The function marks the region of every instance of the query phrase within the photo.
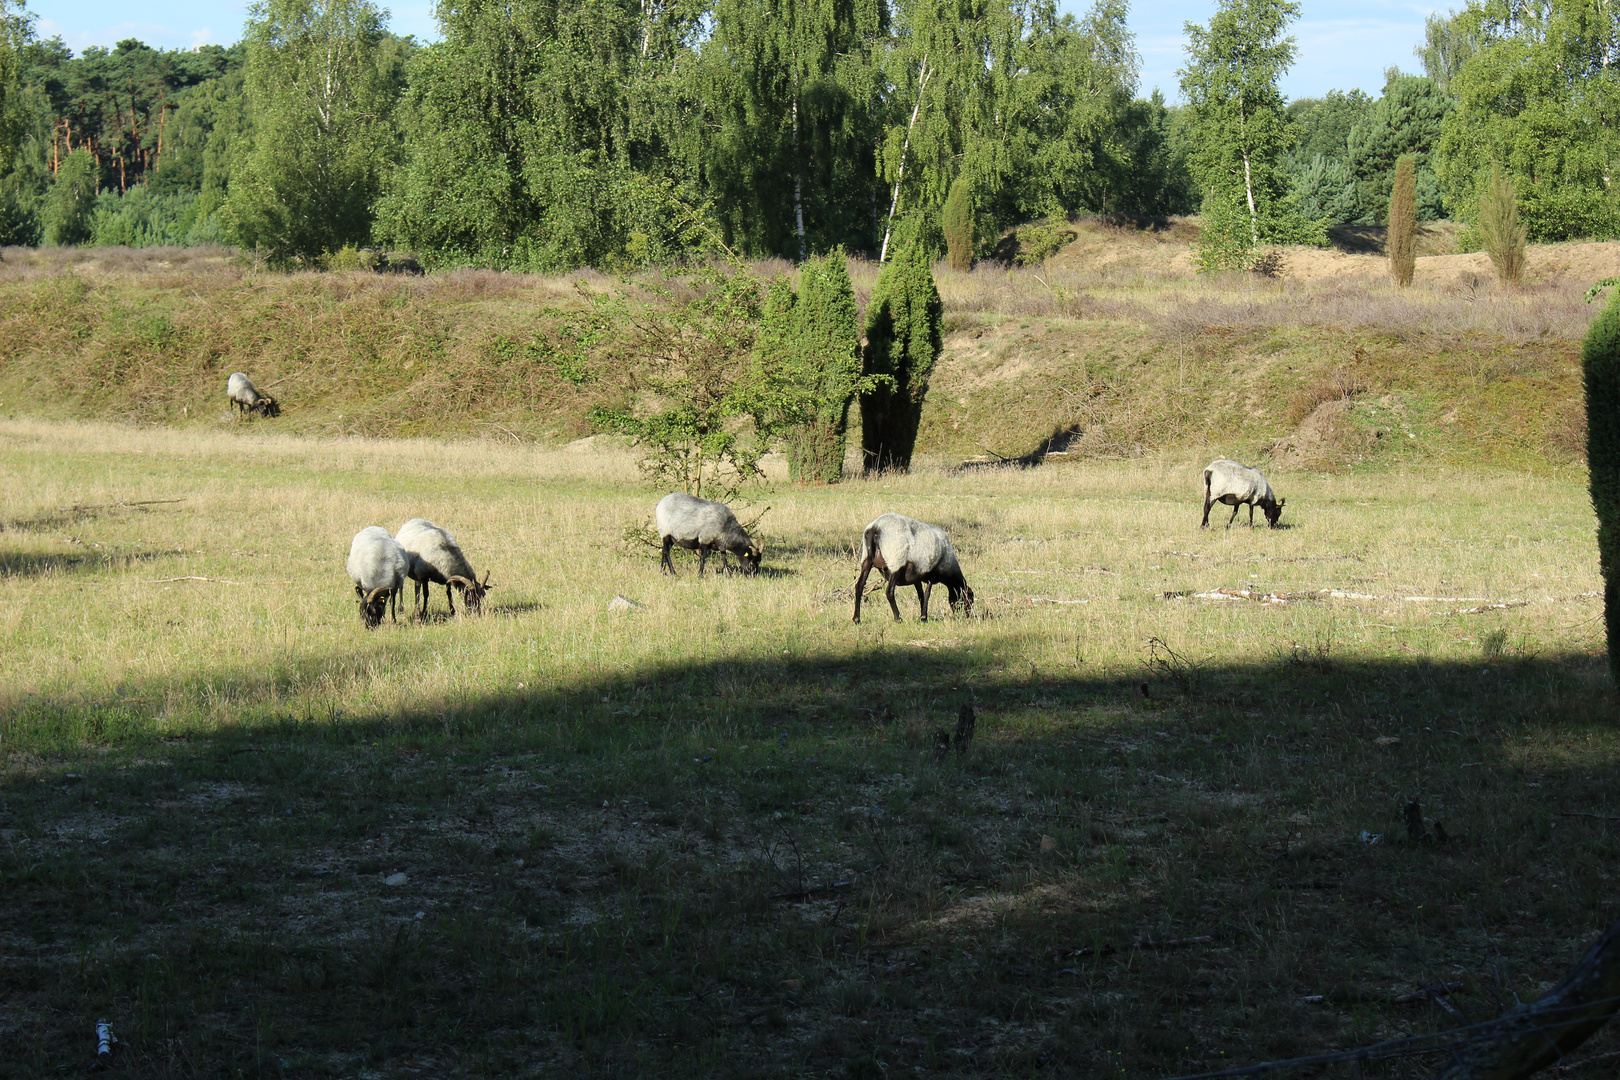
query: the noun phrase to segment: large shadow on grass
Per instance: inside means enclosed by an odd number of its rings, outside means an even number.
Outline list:
[[[578,678],[542,689],[474,682],[387,713],[361,704],[383,665],[432,667],[446,643],[403,629],[356,635],[348,648],[263,669],[225,665],[123,685],[102,700],[11,702],[2,729],[10,751],[41,743],[0,781],[0,930],[33,949],[0,968],[0,992],[34,1019],[30,1063],[69,1060],[109,993],[128,1024],[126,1056],[143,1075],[278,1074],[251,1056],[264,1046],[273,1063],[357,1053],[387,1075],[410,1075],[439,1053],[493,1055],[503,1073],[570,1054],[622,1065],[599,1075],[764,1075],[756,1028],[820,1071],[864,1076],[869,1055],[922,1067],[936,1049],[957,1054],[966,1076],[1015,1072],[972,1034],[981,1018],[995,1019],[998,1045],[1029,1050],[1019,1075],[1175,1075],[1218,1046],[1221,1064],[1325,1049],[1362,1034],[1330,1023],[1333,1002],[1300,1003],[1311,992],[1432,1030],[1456,1018],[1377,1003],[1415,983],[1452,980],[1477,927],[1507,927],[1512,958],[1588,936],[1611,852],[1620,759],[1566,753],[1611,726],[1614,703],[1599,656],[1501,654],[1441,663],[1416,658],[1340,659],[1323,647],[1259,663],[1219,664],[1161,647],[1115,669],[1022,660],[1016,628],[968,637],[952,619],[855,630],[838,654],[764,656],[749,651]],[[1294,819],[1330,818],[1339,808],[1309,801],[1324,770],[1375,788],[1322,842],[1296,840]],[[1400,837],[1401,804],[1444,790],[1449,842]],[[1057,914],[1028,905],[983,923],[951,891],[974,885],[993,899],[1044,888]],[[1144,936],[1204,936],[1217,946],[1114,960],[1100,946]],[[1560,890],[1502,888],[1567,836]],[[936,763],[931,749],[970,703],[978,715],[972,752]],[[158,719],[207,706],[243,717],[205,735],[169,731]],[[188,1067],[164,1066],[164,1030],[186,1030]],[[1491,1015],[1500,1003],[1483,991],[1460,1001],[1470,1021]],[[1385,956],[1412,939],[1445,955],[1410,960]],[[1047,840],[1092,851],[1081,863],[1043,854]],[[1527,762],[1525,747],[1562,732],[1558,752]],[[1478,950],[1481,973],[1501,961],[1490,942]],[[269,1009],[277,1023],[241,1037]],[[1150,1037],[1174,1023],[1174,1043]]]
[[[166,551],[58,553],[15,552],[0,550],[0,578],[31,578],[53,574],[91,572],[104,573],[110,569],[140,565],[185,556],[188,552],[177,550]]]

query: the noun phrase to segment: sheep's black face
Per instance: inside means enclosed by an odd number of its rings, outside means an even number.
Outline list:
[[[743,574],[750,577],[758,575],[762,559],[762,550],[756,549],[750,549],[739,557],[742,568]]]
[[[367,629],[374,629],[380,625],[387,611],[387,606],[390,593],[389,588],[382,588],[367,596],[362,596],[360,600],[360,607],[363,620]]]
[[[958,591],[954,592],[949,601],[953,607],[960,601],[964,617],[971,616],[974,599],[973,590],[964,583]]]
[[[1269,504],[1262,504],[1262,510],[1270,527],[1276,528],[1282,512],[1282,508],[1285,500],[1280,500]]]

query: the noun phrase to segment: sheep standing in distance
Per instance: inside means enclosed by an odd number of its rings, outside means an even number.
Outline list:
[[[1249,505],[1249,525],[1253,525],[1254,508],[1257,504],[1262,510],[1270,526],[1276,529],[1285,501],[1276,498],[1266,478],[1259,470],[1228,459],[1216,459],[1204,471],[1205,496],[1201,528],[1207,528],[1210,509],[1214,503],[1219,502],[1232,506],[1232,515],[1225,527],[1229,528],[1242,505]]]
[[[413,600],[420,598],[420,617],[426,617],[431,586],[438,583],[445,586],[450,614],[455,615],[453,589],[461,590],[467,614],[482,615],[482,599],[490,588],[487,571],[483,582],[479,582],[473,569],[451,533],[422,518],[413,518],[404,523],[395,536],[396,541],[412,558],[408,573],[413,582]]]
[[[244,413],[251,411],[256,412],[265,417],[279,416],[280,409],[274,398],[260,393],[246,374],[237,371],[229,376],[227,386],[227,396],[233,408],[238,409]]]
[[[655,506],[655,524],[662,541],[661,569],[666,573],[675,574],[670,551],[676,545],[699,553],[699,576],[703,573],[710,552],[721,552],[723,564],[727,553],[737,554],[747,577],[758,573],[763,551],[762,546],[753,541],[743,529],[728,506],[683,493],[670,493]]]
[[[382,620],[386,610],[397,623],[397,604],[413,559],[383,527],[369,525],[354,536],[347,562],[347,570],[354,584],[364,622],[368,629],[375,628]]]
[[[954,609],[960,601],[964,615],[971,615],[974,593],[964,580],[955,551],[943,529],[893,513],[885,513],[873,521],[863,534],[863,559],[855,590],[854,622],[859,623],[862,600],[870,571],[876,567],[887,581],[886,597],[897,622],[901,618],[895,598],[897,586],[916,585],[922,621],[928,620],[928,603],[934,583],[946,584],[950,606]]]

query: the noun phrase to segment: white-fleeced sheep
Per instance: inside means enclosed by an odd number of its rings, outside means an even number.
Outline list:
[[[699,575],[703,573],[710,552],[721,552],[723,567],[727,553],[737,554],[745,575],[751,576],[758,573],[763,551],[762,546],[753,541],[743,529],[728,506],[682,493],[672,493],[662,498],[655,508],[655,523],[662,542],[661,569],[667,573],[675,573],[670,557],[672,546],[677,546],[699,552]]]
[[[403,524],[395,537],[400,546],[413,557],[408,572],[413,581],[413,600],[420,598],[420,616],[426,618],[430,589],[433,584],[445,585],[450,614],[455,615],[453,589],[461,589],[465,609],[469,614],[481,615],[483,597],[491,587],[487,570],[484,582],[479,582],[473,569],[451,533],[422,518],[413,518]]]
[[[870,571],[876,567],[887,582],[886,597],[897,622],[901,618],[895,598],[896,587],[915,584],[923,622],[927,621],[929,600],[933,584],[942,582],[947,588],[950,607],[962,603],[964,615],[971,615],[974,593],[964,580],[955,551],[943,529],[893,513],[885,513],[873,521],[864,532],[862,546],[863,557],[855,591],[854,622],[859,623],[862,600]]]
[[[237,371],[229,376],[227,386],[227,396],[233,408],[238,409],[244,413],[251,411],[265,417],[278,416],[280,409],[274,398],[260,393],[247,375]]]
[[[1242,505],[1249,505],[1249,525],[1253,525],[1254,507],[1259,505],[1272,529],[1276,527],[1285,501],[1276,498],[1268,481],[1261,471],[1228,459],[1217,459],[1209,464],[1204,471],[1205,495],[1201,528],[1207,528],[1210,509],[1216,501],[1232,506],[1232,515],[1226,527],[1230,527]]]
[[[362,617],[367,628],[376,628],[387,610],[397,623],[397,604],[413,559],[383,527],[370,525],[356,534],[352,541],[347,563],[348,573],[354,583]]]

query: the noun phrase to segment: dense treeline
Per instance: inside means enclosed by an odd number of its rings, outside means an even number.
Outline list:
[[[241,244],[278,261],[308,261],[365,243],[414,249],[428,265],[474,264],[532,270],[667,262],[698,246],[797,259],[839,248],[885,255],[905,238],[959,261],[989,250],[1010,225],[1089,212],[1159,216],[1203,210],[1211,235],[1205,265],[1227,265],[1261,243],[1320,242],[1327,225],[1385,221],[1397,159],[1412,156],[1418,217],[1474,220],[1493,165],[1512,181],[1532,240],[1620,233],[1620,207],[1611,178],[1620,147],[1619,16],[1606,0],[1478,0],[1429,22],[1420,76],[1391,69],[1379,97],[1353,91],[1287,103],[1277,86],[1294,59],[1292,0],[1222,0],[1208,25],[1191,25],[1179,107],[1137,95],[1137,59],[1125,0],[1100,0],[1079,19],[1048,0],[447,0],[438,7],[442,40],[425,46],[387,31],[384,12],[367,0],[270,0],[254,8],[239,45],[163,52],[133,40],[74,56],[59,39],[37,40],[25,8],[3,17],[0,240],[26,244]]]

